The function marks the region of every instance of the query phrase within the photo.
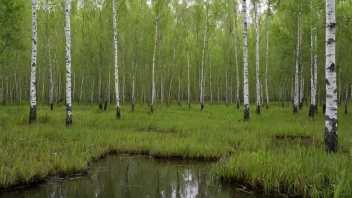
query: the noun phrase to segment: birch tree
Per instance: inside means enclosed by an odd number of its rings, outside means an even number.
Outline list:
[[[113,30],[114,48],[114,59],[115,77],[115,87],[116,105],[116,119],[120,119],[121,117],[120,111],[119,96],[119,87],[118,82],[119,84],[118,71],[118,52],[117,33],[117,24],[116,20],[117,16],[116,9],[116,5],[115,0],[112,1],[113,5]]]
[[[72,95],[71,88],[71,44],[70,25],[70,20],[71,4],[71,0],[66,0],[65,9],[65,28],[66,48],[66,126],[68,126],[72,125],[72,98],[71,93]]]
[[[242,0],[242,4],[243,24],[243,54],[244,62],[243,60],[244,68],[244,88],[243,92],[244,96],[244,120],[248,120],[250,119],[249,110],[249,96],[248,77],[248,55],[247,36],[247,4],[246,0]]]
[[[326,79],[326,104],[325,125],[325,129],[324,138],[327,152],[336,152],[338,144],[337,125],[337,91],[336,82],[335,59],[335,39],[336,29],[335,6],[335,0],[326,0],[326,61],[325,71]]]
[[[238,57],[238,53],[237,49],[238,45],[237,34],[236,30],[237,24],[237,6],[235,6],[234,9],[235,16],[234,23],[235,23],[234,26],[233,34],[234,38],[234,49],[235,55],[236,73],[236,106],[238,110],[240,106],[239,90],[240,88],[239,72]]]
[[[150,112],[153,113],[154,109],[153,108],[155,96],[155,81],[154,70],[155,66],[156,50],[157,45],[158,31],[158,23],[159,17],[158,19],[158,14],[156,14],[155,19],[155,30],[154,47],[153,57],[152,70],[152,92],[150,108]]]
[[[267,20],[267,24],[266,41],[266,61],[265,78],[265,84],[266,102],[266,107],[268,110],[269,106],[269,101],[268,84],[268,72],[269,54],[269,46],[270,24],[270,16],[271,18],[270,9],[270,0],[268,0],[268,7]]]
[[[300,11],[298,15],[297,38],[297,42],[296,57],[295,80],[294,98],[293,111],[293,113],[298,113],[299,97],[299,59],[300,53],[299,55],[300,47],[300,29],[301,19],[301,15]]]
[[[205,53],[207,40],[208,24],[208,2],[206,2],[206,23],[204,33],[204,37],[203,48],[202,57],[201,74],[200,91],[200,100],[201,110],[203,110],[204,106],[204,97],[205,81],[205,77],[204,73],[205,73],[204,69],[205,65]]]
[[[36,11],[38,3],[37,0],[32,0],[32,49],[31,68],[30,88],[30,107],[29,120],[29,124],[35,124],[37,115],[36,110],[36,69],[37,49],[37,13]]]
[[[261,92],[260,88],[261,84],[260,84],[259,63],[259,33],[258,14],[259,16],[258,9],[258,4],[257,0],[254,0],[255,18],[255,26],[256,44],[256,111],[257,115],[260,114],[261,97],[260,92]]]

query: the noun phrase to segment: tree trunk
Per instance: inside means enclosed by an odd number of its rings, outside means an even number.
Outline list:
[[[205,53],[207,37],[208,25],[208,8],[206,8],[206,22],[204,34],[203,50],[202,55],[201,75],[200,90],[200,102],[201,110],[203,110],[204,106],[204,92],[205,78],[204,74],[205,60]]]
[[[71,88],[71,45],[70,26],[70,18],[71,4],[71,0],[66,0],[65,13],[65,27],[66,47],[66,126],[68,126],[72,125],[72,102],[71,93],[72,95]]]
[[[238,110],[240,106],[240,102],[239,93],[240,85],[238,63],[238,57],[237,44],[238,46],[237,34],[236,30],[237,24],[237,8],[234,9],[235,14],[235,18],[234,21],[235,21],[233,33],[234,39],[234,45],[235,55],[236,73],[236,106]]]
[[[187,84],[188,82],[187,89],[187,100],[189,108],[191,108],[191,106],[190,101],[191,103],[190,94],[191,94],[190,91],[190,64],[189,53],[188,36],[188,30],[186,30],[186,48],[187,64]],[[351,88],[352,90],[352,87]]]
[[[114,59],[115,77],[115,86],[116,104],[116,119],[120,119],[121,117],[120,111],[119,96],[119,88],[118,81],[119,83],[118,74],[118,52],[117,33],[117,24],[116,19],[117,17],[115,0],[113,0],[113,31],[114,37],[113,35],[114,43],[114,53],[115,61]]]
[[[296,62],[295,79],[295,85],[294,96],[293,113],[298,113],[299,99],[299,59],[300,53],[299,55],[300,43],[300,27],[301,13],[299,13],[298,18],[298,26],[297,41],[296,58]]]
[[[336,30],[335,7],[335,0],[326,0],[326,66],[325,70],[326,80],[326,104],[325,125],[325,129],[324,138],[327,152],[336,152],[338,148],[337,123],[337,104],[336,83],[335,60],[335,38]]]
[[[248,77],[248,55],[247,36],[247,4],[246,0],[242,0],[242,4],[243,20],[243,43],[244,41],[243,48],[243,54],[244,62],[243,60],[244,66],[244,88],[243,92],[244,96],[244,119],[245,121],[250,119],[249,110],[249,96]]]
[[[31,67],[31,71],[30,90],[30,107],[29,120],[29,124],[35,124],[37,115],[36,110],[36,66],[37,46],[37,11],[36,13],[37,5],[37,0],[32,0],[32,49]]]
[[[259,115],[260,115],[260,106],[261,102],[260,91],[260,81],[259,66],[260,68],[259,61],[259,26],[258,22],[259,18],[258,7],[258,2],[256,1],[254,2],[255,16],[255,25],[256,43],[256,101],[256,114]]]
[[[155,96],[155,81],[154,72],[155,64],[156,52],[158,37],[158,19],[159,21],[158,14],[155,18],[155,30],[154,47],[153,57],[152,70],[152,93],[150,107],[150,111],[152,114],[154,110],[153,108]]]
[[[269,101],[268,84],[268,72],[269,54],[269,46],[270,24],[270,15],[271,17],[270,10],[270,0],[269,0],[268,5],[267,25],[266,44],[266,59],[265,80],[265,84],[266,102],[266,109],[270,108],[269,107]]]

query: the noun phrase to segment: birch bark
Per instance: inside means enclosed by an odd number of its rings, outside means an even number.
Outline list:
[[[270,16],[271,18],[270,9],[270,0],[268,2],[268,9],[267,22],[267,26],[266,43],[266,64],[265,75],[266,73],[265,80],[265,84],[266,102],[266,109],[270,108],[269,107],[269,101],[268,84],[268,73],[269,55],[269,41],[270,35]]]
[[[296,57],[296,61],[295,78],[295,85],[294,96],[293,113],[298,113],[299,93],[299,60],[300,36],[300,27],[301,13],[299,13],[298,16],[298,25],[297,42]]]
[[[235,14],[235,18],[234,21],[235,21],[233,33],[234,39],[234,47],[235,55],[236,73],[236,106],[238,110],[240,106],[240,104],[239,92],[240,86],[239,76],[238,55],[237,47],[238,44],[236,28],[237,24],[237,10],[236,6],[234,10]]]
[[[156,50],[157,45],[158,31],[158,19],[159,21],[158,14],[155,18],[155,32],[154,49],[153,55],[152,72],[152,92],[150,108],[150,112],[153,113],[154,109],[153,108],[155,96],[155,81],[154,70],[155,66]]]
[[[260,84],[259,63],[259,35],[258,14],[258,2],[256,1],[254,1],[255,17],[255,25],[256,43],[256,114],[259,115],[260,113],[260,106],[261,102],[260,91]]]
[[[114,48],[114,57],[115,78],[115,86],[116,104],[116,119],[120,119],[121,117],[120,111],[119,96],[119,89],[118,66],[118,52],[117,33],[117,24],[116,19],[117,17],[115,0],[112,1],[113,5],[113,30]]]
[[[337,126],[338,121],[337,118],[337,91],[336,82],[335,59],[335,39],[336,29],[335,6],[335,0],[326,0],[326,65],[325,69],[326,81],[325,79],[326,85],[326,104],[325,125],[325,129],[324,138],[327,152],[336,152],[338,143]]]
[[[203,48],[202,57],[201,74],[200,91],[200,100],[201,110],[203,110],[204,106],[204,94],[205,78],[204,74],[205,60],[205,54],[207,38],[208,26],[208,8],[206,8],[206,24],[204,32],[204,37]]]
[[[30,109],[29,120],[29,124],[35,124],[37,115],[36,110],[36,68],[37,48],[37,13],[36,11],[38,4],[37,0],[32,0],[32,51],[31,66],[31,70],[30,89]]]
[[[250,119],[249,110],[249,99],[248,80],[248,55],[247,36],[247,2],[246,0],[242,0],[242,4],[243,24],[243,54],[244,62],[243,60],[244,66],[244,91],[243,89],[244,95],[244,120],[248,120]]]
[[[66,126],[68,126],[72,125],[72,98],[71,93],[72,95],[71,88],[71,45],[70,26],[70,20],[71,4],[71,0],[66,0],[65,9],[65,27],[66,47]]]

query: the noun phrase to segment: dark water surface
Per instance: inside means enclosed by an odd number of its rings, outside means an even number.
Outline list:
[[[164,197],[168,198],[187,197],[252,197],[236,189],[235,184],[227,184],[222,182],[211,172],[210,163],[181,160],[174,160],[156,159],[144,156],[123,156],[109,156],[94,163],[89,171],[88,176],[84,176],[75,178],[52,178],[46,183],[25,189],[20,189],[7,192],[0,192],[0,197],[12,198],[23,197],[28,198],[51,197],[55,198],[60,197],[72,197],[76,198],[95,197],[124,197],[128,198],[141,197]]]

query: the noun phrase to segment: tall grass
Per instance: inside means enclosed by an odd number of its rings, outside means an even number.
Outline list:
[[[185,105],[181,107],[175,105],[168,108],[164,105],[158,104],[154,113],[150,115],[148,106],[136,106],[135,112],[131,113],[129,105],[121,105],[122,119],[116,121],[113,105],[109,106],[107,111],[98,111],[97,108],[86,105],[74,106],[73,113],[73,126],[66,128],[65,123],[65,107],[56,107],[53,112],[47,107],[38,107],[38,123],[32,126],[27,125],[28,117],[28,108],[23,106],[13,106],[1,107],[0,122],[0,188],[7,188],[41,180],[51,175],[58,175],[71,174],[87,170],[91,162],[110,152],[121,152],[147,154],[159,157],[173,157],[203,159],[221,159],[214,168],[217,174],[225,179],[238,181],[254,190],[269,192],[287,193],[293,195],[309,195],[313,196],[330,195],[347,195],[352,192],[351,185],[352,178],[349,166],[352,153],[351,141],[352,115],[339,114],[339,139],[340,151],[335,154],[326,154],[323,143],[324,121],[324,115],[318,113],[314,121],[308,118],[308,107],[296,115],[292,114],[291,108],[283,108],[278,104],[271,105],[270,109],[262,111],[262,115],[256,117],[254,105],[251,109],[251,121],[243,122],[243,109],[238,110],[233,106],[227,107],[222,104],[207,105],[202,112],[196,104],[190,109]]]

